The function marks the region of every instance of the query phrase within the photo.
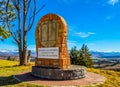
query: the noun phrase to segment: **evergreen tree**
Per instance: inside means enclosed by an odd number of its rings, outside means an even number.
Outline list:
[[[79,52],[76,48],[75,46],[71,49],[70,54],[71,64],[76,64],[77,60],[77,59],[79,56]]]
[[[79,65],[83,65],[87,67],[92,67],[93,65],[93,64],[92,60],[91,55],[87,46],[88,45],[84,45],[84,43],[81,48],[79,54],[79,55],[78,59],[79,57],[78,62]]]
[[[93,64],[92,60],[91,55],[87,46],[88,45],[83,44],[79,52],[76,48],[77,47],[73,47],[70,52],[71,64],[82,65],[88,67],[92,67],[93,65]]]

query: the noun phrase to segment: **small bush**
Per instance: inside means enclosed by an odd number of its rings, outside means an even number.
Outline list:
[[[10,60],[11,62],[12,59],[10,55],[9,57],[8,55],[7,60]]]

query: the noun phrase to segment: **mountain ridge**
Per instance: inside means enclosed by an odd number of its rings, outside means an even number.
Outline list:
[[[93,58],[115,58],[113,57],[117,58],[120,58],[120,52],[102,52],[94,51],[90,51],[91,54]],[[0,51],[0,56],[18,56],[18,51],[16,50],[11,50],[3,49],[1,50]],[[31,54],[32,57],[36,57],[36,51],[32,50],[30,51],[32,51]]]

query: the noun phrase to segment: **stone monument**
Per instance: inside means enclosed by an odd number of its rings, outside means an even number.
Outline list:
[[[68,52],[67,43],[67,38],[68,28],[66,23],[64,19],[61,17],[57,15],[53,14],[48,14],[44,16],[43,16],[39,22],[36,29],[36,48],[37,56],[35,64],[37,66],[56,67],[54,68],[64,68],[62,69],[68,68],[68,67],[70,64],[70,60]]]
[[[85,73],[85,69],[83,68],[79,70],[80,69],[74,69],[74,70],[69,69],[70,65],[70,59],[67,46],[67,39],[68,31],[68,27],[65,21],[62,17],[55,14],[48,14],[42,17],[37,25],[36,30],[36,34],[35,32],[36,38],[36,52],[37,56],[35,60],[35,66],[32,67],[32,73],[33,75],[41,78],[50,79],[56,79],[60,80],[65,79],[76,79],[81,78],[86,76],[82,74],[80,75],[78,74],[82,73]]]

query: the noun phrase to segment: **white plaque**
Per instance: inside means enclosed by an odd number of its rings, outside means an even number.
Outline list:
[[[54,59],[58,59],[59,57],[59,48],[57,47],[53,47],[51,48],[38,48],[38,58],[45,58]]]

